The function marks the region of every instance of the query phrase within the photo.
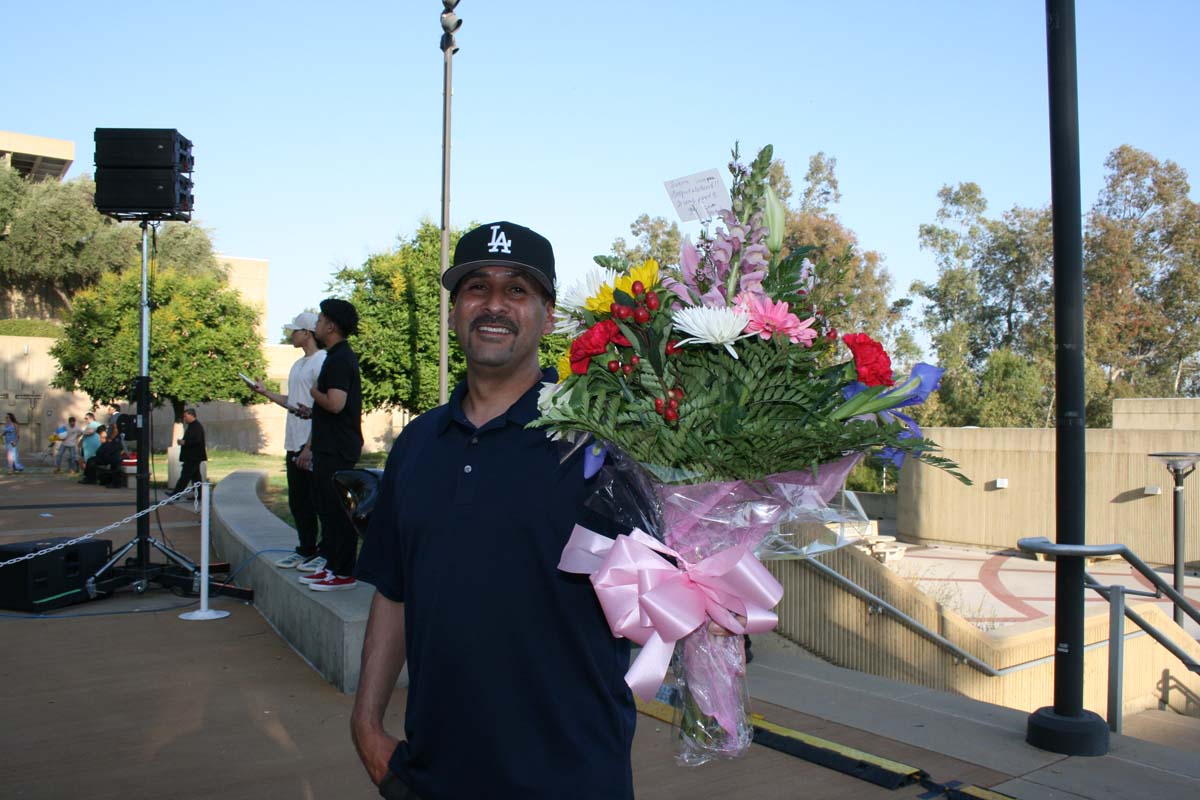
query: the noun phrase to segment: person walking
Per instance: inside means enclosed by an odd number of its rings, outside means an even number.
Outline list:
[[[450,322],[467,361],[466,380],[455,388],[447,403],[408,423],[390,452],[358,564],[357,577],[374,586],[351,725],[352,737],[364,766],[384,797],[414,800],[557,800],[633,800],[631,746],[637,717],[632,695],[623,678],[630,658],[629,640],[612,635],[590,582],[556,569],[564,546],[577,521],[600,527],[583,514],[596,480],[583,477],[583,447],[564,457],[558,443],[526,425],[538,417],[537,398],[543,381],[557,381],[556,370],[539,368],[538,345],[553,328],[555,261],[550,243],[532,229],[499,221],[463,234],[442,280],[453,301]],[[409,683],[402,741],[383,728],[384,715],[398,676],[407,660]]]
[[[66,458],[68,473],[73,474],[77,471],[78,455],[78,444],[83,430],[77,425],[76,417],[70,416],[65,427],[59,433],[59,448],[56,458],[56,464],[55,473],[61,473],[64,459]]]
[[[6,454],[6,461],[10,474],[15,474],[24,471],[24,467],[21,463],[19,457],[20,426],[14,414],[6,412],[6,419],[3,431],[3,437]]]
[[[312,421],[298,414],[301,407],[312,403],[311,390],[316,384],[326,356],[316,340],[317,315],[311,312],[301,312],[285,328],[292,346],[302,350],[303,354],[292,366],[289,372],[286,395],[268,390],[261,380],[255,380],[253,390],[289,411],[285,424],[285,460],[289,509],[295,522],[299,543],[293,552],[274,562],[279,568],[296,568],[300,571],[310,573],[323,570],[327,561],[317,553],[319,524],[316,507],[314,478],[311,470],[302,468],[295,462],[310,437]]]
[[[337,591],[355,589],[357,582],[353,575],[357,554],[358,535],[342,505],[340,492],[334,478],[336,471],[354,468],[361,453],[363,441],[361,426],[362,391],[358,357],[346,340],[358,331],[358,314],[352,303],[331,297],[321,302],[316,328],[317,338],[325,348],[326,356],[315,386],[310,389],[313,407],[300,409],[311,413],[312,421],[310,439],[297,458],[297,465],[303,469],[311,467],[322,534],[318,554],[327,561],[323,569],[301,576],[300,580],[315,591]]]
[[[204,427],[199,422],[194,408],[188,408],[183,413],[183,421],[185,425],[184,435],[177,442],[180,446],[180,476],[172,494],[178,494],[186,489],[190,484],[199,482],[203,479],[202,472],[202,465],[207,459]]]

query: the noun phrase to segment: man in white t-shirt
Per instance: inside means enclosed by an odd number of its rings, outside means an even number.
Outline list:
[[[284,327],[293,346],[304,350],[304,355],[294,363],[289,372],[286,396],[266,389],[261,380],[255,381],[254,390],[277,404],[289,409],[285,430],[286,468],[289,507],[296,524],[299,542],[294,552],[276,561],[276,566],[309,572],[323,569],[326,561],[318,555],[318,517],[315,504],[316,489],[312,472],[297,466],[296,459],[310,436],[311,420],[298,416],[295,412],[298,407],[312,404],[310,389],[316,385],[326,355],[317,342],[314,333],[317,323],[317,314],[303,311]]]
[[[57,455],[55,473],[61,472],[63,459],[67,459],[68,473],[73,474],[77,471],[78,449],[79,440],[83,431],[76,423],[76,418],[72,415],[68,420],[68,425],[56,432],[60,439],[60,448]]]

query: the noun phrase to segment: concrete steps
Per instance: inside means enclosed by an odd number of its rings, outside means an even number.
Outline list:
[[[1186,716],[1170,711],[1149,710],[1128,716],[1123,720],[1123,735],[1168,746],[1175,749],[1200,754],[1200,718]]]

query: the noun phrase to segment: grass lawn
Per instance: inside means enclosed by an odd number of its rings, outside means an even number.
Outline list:
[[[258,493],[267,509],[294,528],[294,521],[288,507],[286,473],[283,456],[252,454],[237,451],[211,448],[207,450],[208,459],[207,474],[209,481],[215,484],[227,475],[240,470],[260,470],[266,472],[268,477],[267,483]],[[162,489],[166,489],[167,461],[166,453],[155,452],[152,461],[152,474],[157,479],[152,483]],[[383,452],[363,453],[357,466],[361,468],[382,468],[387,454]]]

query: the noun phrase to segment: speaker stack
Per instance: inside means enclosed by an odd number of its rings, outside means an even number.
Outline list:
[[[0,608],[23,611],[39,612],[86,601],[92,598],[86,587],[87,579],[97,572],[109,558],[111,553],[111,540],[89,539],[0,569]],[[11,543],[0,545],[0,561],[5,561],[70,541],[66,536],[30,542]]]
[[[95,206],[100,213],[122,219],[190,221],[194,200],[191,174],[193,170],[192,142],[173,129],[96,128],[94,135],[95,147],[96,185]]]

